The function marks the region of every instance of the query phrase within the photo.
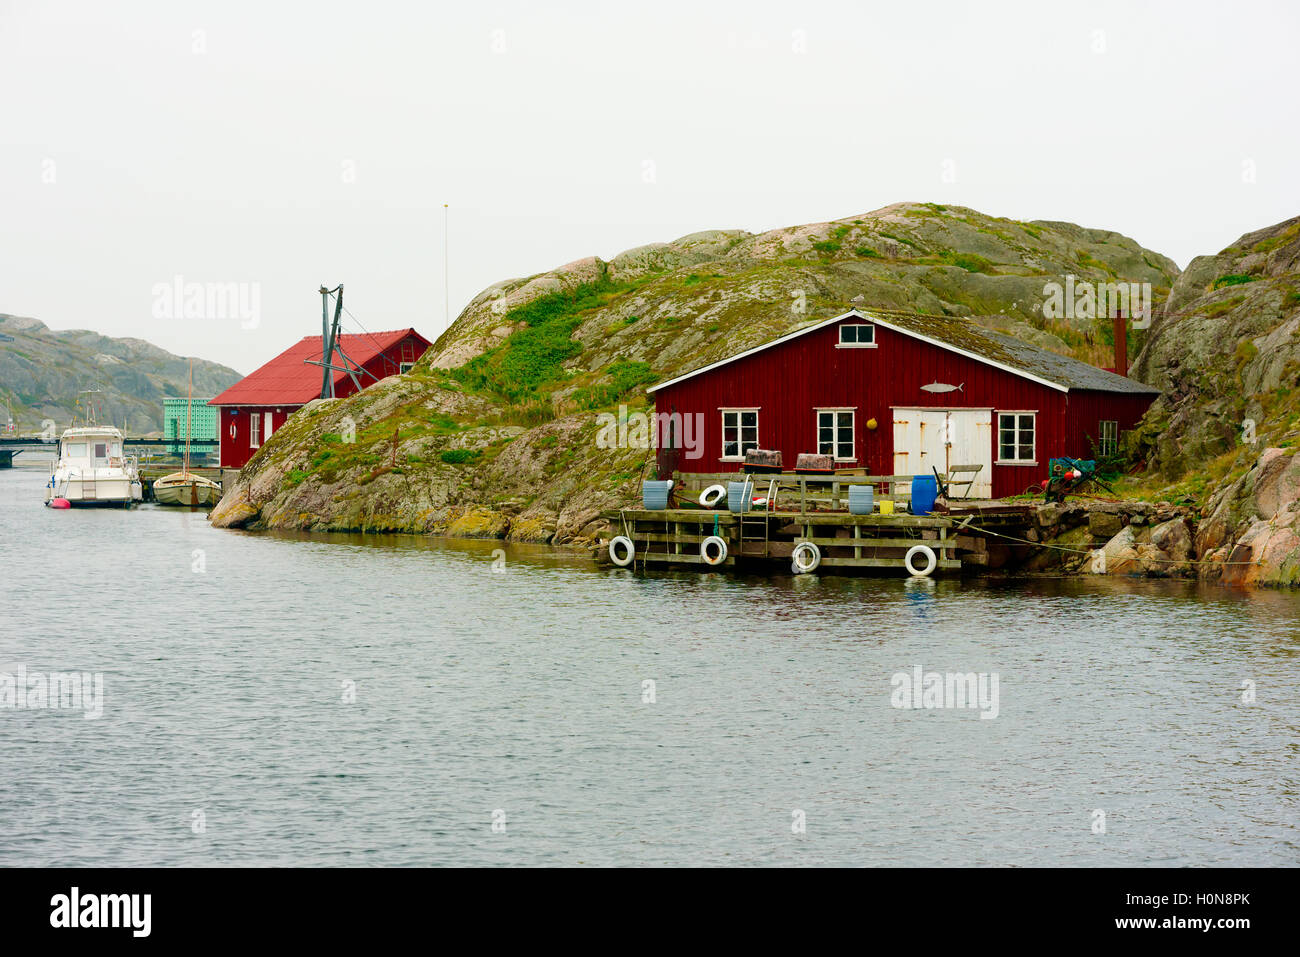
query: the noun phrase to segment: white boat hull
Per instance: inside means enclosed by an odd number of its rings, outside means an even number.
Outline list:
[[[120,432],[112,427],[91,426],[68,429],[61,435],[59,456],[46,489],[45,504],[50,505],[61,499],[73,507],[95,506],[129,506],[143,497],[136,464],[133,456],[123,454],[123,440]]]
[[[141,498],[137,485],[124,476],[119,478],[103,478],[92,482],[70,479],[60,484],[58,489],[47,489],[46,504],[56,498],[65,498],[72,506],[82,506],[129,505]]]

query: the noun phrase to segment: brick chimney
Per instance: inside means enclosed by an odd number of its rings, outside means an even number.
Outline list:
[[[1128,369],[1127,348],[1127,325],[1123,310],[1117,310],[1113,322],[1114,362],[1114,369],[1117,374],[1126,377]]]

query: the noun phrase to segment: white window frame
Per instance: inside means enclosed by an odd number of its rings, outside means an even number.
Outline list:
[[[746,448],[743,429],[740,416],[744,413],[753,413],[755,418],[753,429],[754,433],[752,448],[761,448],[760,433],[759,407],[718,407],[721,414],[721,424],[720,461],[731,462],[744,462]],[[727,415],[736,415],[737,444],[739,449],[739,454],[730,456],[726,454]]]
[[[1098,453],[1103,456],[1117,452],[1119,435],[1118,420],[1099,420]]]
[[[254,449],[259,448],[261,443],[260,436],[260,413],[253,411],[250,415],[250,424],[249,447]]]
[[[835,348],[878,348],[875,339],[875,327],[873,323],[861,322],[844,322],[838,328],[838,340]],[[871,340],[867,342],[855,341],[850,342],[844,340],[844,330],[851,327],[870,329]]]
[[[263,441],[268,440],[272,435],[274,429],[273,420],[273,413],[269,411],[264,413],[263,436]]]
[[[831,454],[834,462],[856,462],[856,407],[820,407],[815,409],[815,441],[818,454],[823,454],[821,436],[821,416],[825,414],[834,416],[832,427],[833,434],[831,442],[832,448]],[[839,427],[839,417],[843,414],[848,414],[850,418],[850,425],[849,456],[840,456],[841,445],[838,437]]]
[[[399,362],[399,374],[404,375],[410,372],[413,368],[415,364],[414,362]]]
[[[995,437],[997,454],[994,464],[1003,465],[1013,465],[1030,466],[1037,465],[1037,441],[1038,435],[1036,418],[1037,410],[996,410],[995,414],[997,433]],[[1014,440],[1013,444],[1018,456],[1021,443],[1020,438],[1021,429],[1020,416],[1029,416],[1033,419],[1031,429],[1032,436],[1031,447],[1031,455],[1029,459],[1015,458],[1007,459],[1002,457],[1002,435],[1003,429],[1002,416],[1014,416]]]

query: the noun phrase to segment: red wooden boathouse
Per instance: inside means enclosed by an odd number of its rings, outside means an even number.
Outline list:
[[[1047,476],[1050,457],[1092,458],[1090,439],[1103,451],[1116,447],[1120,433],[1133,427],[1159,393],[1157,389],[955,317],[877,315],[857,310],[809,325],[757,347],[651,387],[657,414],[701,414],[703,425],[702,457],[687,459],[688,449],[659,448],[660,471],[719,472],[738,470],[749,448],[780,450],[785,471],[792,471],[799,453],[831,454],[837,468],[864,468],[869,474],[928,475],[933,467],[945,474],[952,465],[983,465],[969,495],[983,498],[1016,495]]]
[[[218,407],[218,429],[220,441],[220,465],[225,468],[242,468],[254,455],[262,443],[298,409],[321,395],[323,341],[321,336],[308,336],[211,400],[209,404]],[[388,376],[408,371],[430,346],[430,342],[412,328],[369,334],[344,334],[337,337],[338,344],[353,363],[362,389]],[[334,396],[341,398],[358,392],[350,374],[337,370],[334,374]]]

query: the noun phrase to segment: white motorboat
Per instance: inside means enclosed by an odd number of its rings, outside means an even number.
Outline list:
[[[135,457],[124,453],[122,433],[114,427],[89,425],[67,429],[60,438],[59,455],[46,491],[46,506],[58,508],[89,506],[109,506],[130,507],[134,502],[142,500],[142,489]]]

